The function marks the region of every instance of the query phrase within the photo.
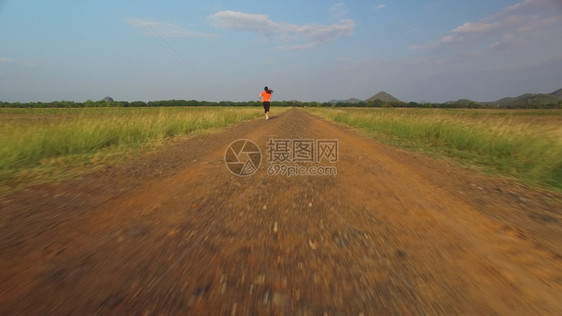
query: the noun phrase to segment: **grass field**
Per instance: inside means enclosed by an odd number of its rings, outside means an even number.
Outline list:
[[[462,164],[480,166],[484,171],[502,174],[518,178],[526,183],[558,190],[562,190],[562,110],[502,110],[432,109],[307,109],[310,113],[362,130],[372,137],[381,141],[409,149],[417,150],[453,158]]]
[[[76,174],[92,167],[114,162],[124,158],[133,153],[153,148],[172,138],[183,137],[228,126],[241,121],[257,118],[263,116],[263,109],[259,108],[206,107],[186,108],[99,108],[77,109],[0,109],[0,186],[0,190],[9,190],[22,184],[55,180]],[[285,109],[275,109],[277,113]]]

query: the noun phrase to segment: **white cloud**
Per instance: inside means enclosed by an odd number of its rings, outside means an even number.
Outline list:
[[[441,38],[440,43],[450,43],[455,41],[457,39],[454,36],[450,35],[445,35],[445,36]]]
[[[451,31],[453,33],[469,33],[484,32],[488,32],[498,28],[501,24],[497,22],[495,23],[484,22],[476,23],[472,23],[468,22],[461,25]]]
[[[354,22],[349,19],[342,18],[344,7],[339,5],[332,6],[332,15],[338,15],[339,23],[326,25],[320,24],[309,24],[299,25],[272,21],[268,16],[261,14],[253,14],[236,11],[220,11],[210,16],[212,23],[216,26],[222,28],[236,30],[241,30],[259,33],[268,36],[276,36],[283,45],[279,46],[278,49],[293,50],[300,50],[313,48],[323,43],[326,43],[337,39],[351,36],[354,28]]]
[[[306,40],[318,44],[331,41],[337,38],[341,38],[350,36],[354,27],[354,22],[349,19],[342,19],[339,24],[324,25],[316,24],[297,25],[285,24],[282,30],[288,34],[294,34],[300,36]]]
[[[348,12],[347,11],[347,7],[345,3],[336,3],[330,7],[330,13],[333,17],[338,18],[342,18],[346,16]]]
[[[525,0],[514,5],[507,7],[496,14],[486,17],[476,22],[467,22],[462,24],[451,30],[444,36],[440,40],[420,45],[411,46],[410,49],[418,49],[439,48],[445,45],[460,44],[465,45],[482,45],[486,43],[493,42],[488,46],[497,47],[501,47],[505,45],[523,45],[526,43],[535,42],[537,38],[543,38],[547,35],[553,35],[557,32],[562,32],[562,18],[558,15],[552,13],[552,6],[557,6],[550,0]]]
[[[211,16],[211,19],[214,25],[221,28],[250,31],[265,34],[272,34],[279,28],[278,24],[270,20],[268,16],[260,14],[252,14],[235,11],[219,11]]]
[[[372,8],[375,10],[380,10],[386,8],[386,4],[380,4],[378,5]]]
[[[8,64],[13,63],[16,61],[10,58],[2,57],[0,57],[0,63]]]
[[[144,30],[146,34],[153,35],[155,31],[159,35],[163,37],[188,38],[198,38],[215,37],[216,35],[209,33],[198,32],[185,29],[177,25],[166,22],[157,21],[131,18],[132,19],[126,19],[125,22],[132,25],[136,27]]]
[[[37,65],[35,62],[18,60],[10,58],[4,57],[0,57],[0,64],[2,64],[13,65],[22,67],[31,68],[36,67]]]
[[[533,6],[539,3],[541,1],[531,0],[524,0],[523,2],[517,3],[504,9],[505,12],[515,11],[525,7]]]

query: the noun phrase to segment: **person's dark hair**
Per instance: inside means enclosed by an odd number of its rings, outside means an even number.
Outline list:
[[[264,90],[270,94],[272,94],[274,91],[267,88],[269,87],[265,86],[264,89]]]

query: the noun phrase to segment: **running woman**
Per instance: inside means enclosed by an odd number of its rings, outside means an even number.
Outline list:
[[[265,90],[258,96],[259,100],[263,102],[263,105],[265,113],[265,119],[268,120],[269,118],[269,113],[270,105],[271,95],[273,92],[273,90],[269,90],[267,86],[263,89]]]

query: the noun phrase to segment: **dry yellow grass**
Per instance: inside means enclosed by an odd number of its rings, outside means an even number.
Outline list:
[[[562,190],[562,110],[473,110],[429,109],[308,109],[312,113],[331,120],[364,130],[377,139],[404,147],[436,153],[455,158],[464,163],[475,164],[485,169],[516,177],[529,183]]]

